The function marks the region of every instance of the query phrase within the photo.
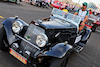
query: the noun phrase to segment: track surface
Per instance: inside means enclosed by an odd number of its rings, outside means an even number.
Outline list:
[[[85,49],[80,53],[73,53],[71,56],[67,65],[67,67],[100,67],[100,33],[96,32],[94,34],[93,32],[87,44],[86,45]],[[51,10],[49,9],[45,9],[37,7],[27,4],[23,2],[19,5],[13,3],[5,2],[0,2],[0,16],[1,16],[5,18],[11,17],[12,16],[16,16],[16,15],[20,17],[18,18],[20,18],[27,22],[28,23],[30,23],[32,20],[37,19],[41,19],[45,17],[48,17],[50,14]],[[23,64],[19,61],[13,57],[8,53],[0,51],[0,67],[30,67],[32,66],[25,65]],[[2,21],[4,20],[0,18],[0,27],[2,27]]]

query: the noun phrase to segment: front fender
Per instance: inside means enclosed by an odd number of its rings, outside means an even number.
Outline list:
[[[60,58],[64,57],[67,52],[74,47],[72,47],[72,46],[68,44],[66,46],[65,43],[60,43],[58,44],[53,47],[52,48],[50,51],[44,52],[45,53],[41,55],[44,56],[50,56]]]
[[[7,39],[9,43],[10,44],[11,44],[15,41],[16,41],[15,35],[13,34],[12,29],[12,25],[15,21],[20,20],[18,21],[22,22],[23,25],[26,26],[28,25],[23,21],[20,19],[15,19],[14,17],[10,17],[10,18],[4,20],[2,23],[5,29],[7,37]]]

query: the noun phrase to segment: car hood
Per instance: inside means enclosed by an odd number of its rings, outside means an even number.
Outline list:
[[[54,21],[44,21],[44,22],[40,24],[40,26],[46,29],[64,29],[73,28],[77,28],[77,26],[71,23],[65,22],[64,24],[63,22],[61,23]]]

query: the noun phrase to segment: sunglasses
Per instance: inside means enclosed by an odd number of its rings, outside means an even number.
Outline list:
[[[87,6],[85,5],[83,4],[83,6]]]

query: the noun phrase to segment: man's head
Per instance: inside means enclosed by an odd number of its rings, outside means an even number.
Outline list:
[[[85,2],[81,5],[83,5],[82,8],[83,11],[85,11],[88,5],[87,2]]]

